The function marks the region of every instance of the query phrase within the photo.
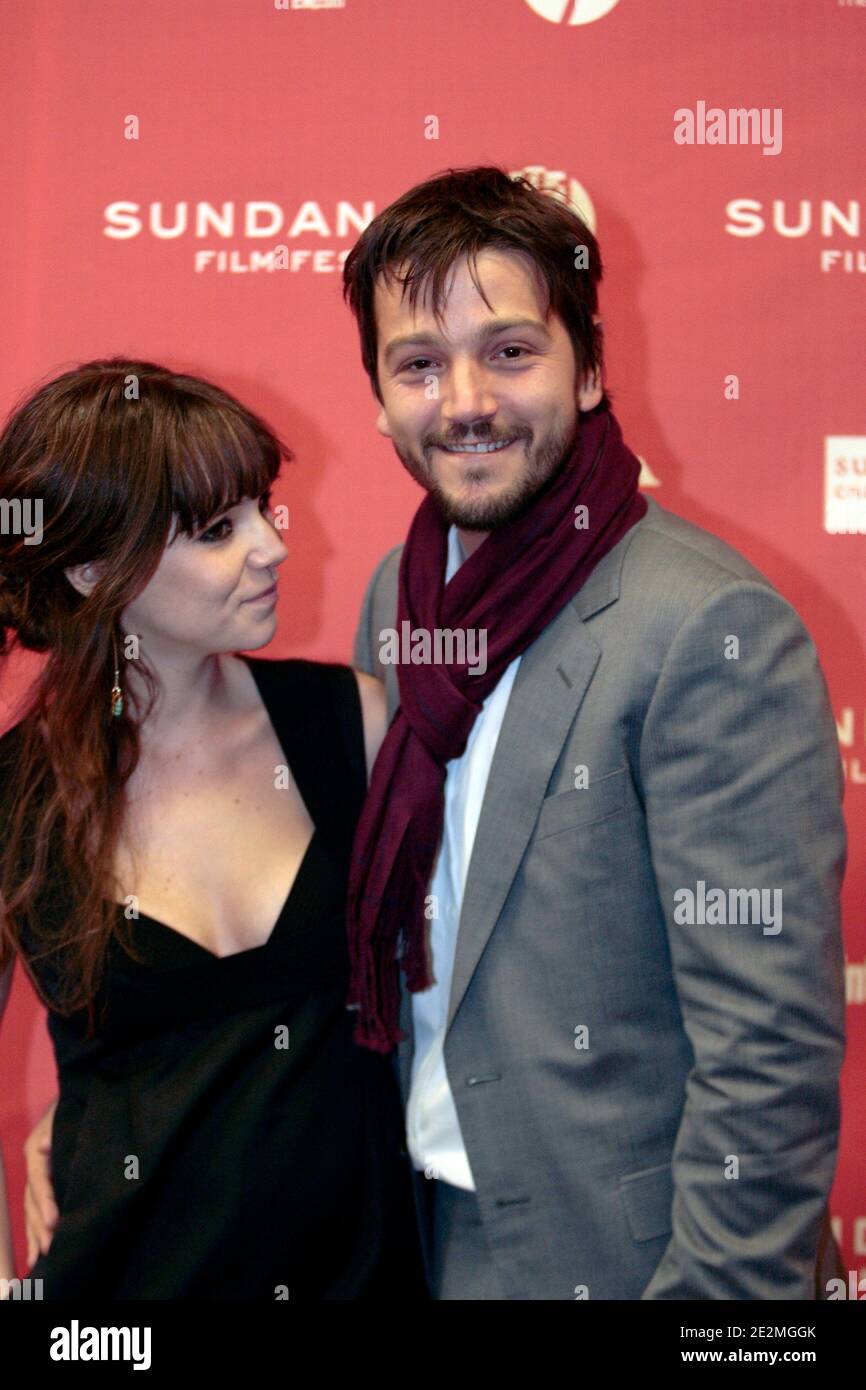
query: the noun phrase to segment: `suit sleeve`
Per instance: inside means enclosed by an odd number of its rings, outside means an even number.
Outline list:
[[[399,545],[387,553],[376,567],[367,586],[363,600],[353,648],[353,666],[381,680],[385,680],[385,670],[378,658],[379,643],[378,630],[380,625],[377,618],[377,594],[380,578],[385,567],[400,548]]]
[[[671,1239],[642,1299],[813,1299],[816,1252],[837,1157],[840,1116],[839,1076],[844,1054],[844,957],[840,917],[840,889],[846,861],[842,770],[836,728],[815,647],[795,611],[775,590],[756,581],[738,580],[713,590],[682,624],[670,646],[643,725],[640,768],[651,853],[685,1031],[695,1054],[672,1160],[674,1190]],[[763,889],[760,915],[727,906],[719,923],[698,920],[699,880],[731,901],[730,890]],[[696,895],[691,915],[684,889]]]

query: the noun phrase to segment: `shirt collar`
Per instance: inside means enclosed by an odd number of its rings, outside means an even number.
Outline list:
[[[447,584],[463,563],[467,557],[462,547],[456,526],[452,525],[449,529],[447,538],[448,544],[445,584]]]

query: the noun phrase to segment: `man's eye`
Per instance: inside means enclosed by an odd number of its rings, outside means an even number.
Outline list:
[[[415,375],[419,375],[430,370],[431,366],[435,365],[433,359],[417,358],[405,364],[401,370]],[[506,352],[515,354],[528,355],[529,350],[519,345],[506,345],[505,347],[498,349],[497,354]],[[511,361],[517,361],[522,359],[515,356],[507,359]],[[412,371],[416,367],[420,367],[422,371]]]

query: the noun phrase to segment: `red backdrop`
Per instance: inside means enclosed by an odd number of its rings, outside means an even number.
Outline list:
[[[0,348],[0,404],[5,412],[34,381],[90,357],[126,352],[211,376],[269,418],[297,453],[276,495],[291,510],[277,635],[268,653],[348,660],[364,582],[383,551],[402,538],[420,495],[379,433],[353,321],[340,299],[340,268],[362,225],[408,187],[444,167],[495,161],[591,208],[607,271],[602,297],[610,382],[626,439],[646,463],[642,483],[664,505],[722,536],[754,562],[796,607],[817,642],[832,694],[846,769],[850,854],[844,895],[850,1029],[843,1088],[843,1141],[831,1208],[847,1266],[866,1274],[866,1122],[862,1105],[866,1002],[866,657],[864,653],[866,454],[862,345],[866,338],[862,80],[866,19],[864,0],[655,0],[441,0],[432,7],[391,0],[143,0],[131,7],[90,0],[6,0],[1,277],[8,324]],[[0,1116],[20,1264],[23,1273],[22,1140],[56,1087],[44,1017],[20,969],[3,1029]],[[677,141],[683,108],[701,115],[705,108],[762,110],[774,138],[723,143]],[[30,668],[18,660],[1,691],[5,717]],[[277,247],[287,247],[288,268],[275,268]]]

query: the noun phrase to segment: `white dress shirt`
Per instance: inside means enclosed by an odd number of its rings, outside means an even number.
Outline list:
[[[444,793],[444,829],[428,891],[438,912],[430,921],[434,985],[411,996],[414,1034],[414,1052],[407,1115],[407,1140],[413,1166],[465,1190],[476,1190],[444,1064],[443,1051],[457,937],[465,883],[481,808],[494,752],[519,662],[519,655],[506,669],[476,718],[463,754],[447,763]],[[448,533],[448,555],[445,579],[446,584],[466,558],[454,525]]]

